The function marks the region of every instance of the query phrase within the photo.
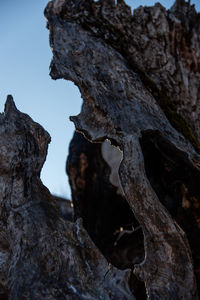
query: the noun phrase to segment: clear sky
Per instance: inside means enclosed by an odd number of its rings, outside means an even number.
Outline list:
[[[48,0],[0,0],[0,104],[0,111],[3,111],[4,104],[7,94],[12,94],[18,109],[30,115],[34,120],[42,125],[51,135],[52,141],[49,147],[47,160],[42,171],[42,181],[50,190],[54,194],[70,198],[70,190],[68,184],[68,180],[65,174],[65,164],[68,151],[68,146],[74,131],[74,126],[69,120],[69,115],[75,115],[79,113],[82,101],[78,89],[73,83],[62,80],[55,81],[50,78],[49,73],[49,67],[52,56],[49,46],[48,36],[48,32],[43,14],[43,12]],[[145,5],[149,6],[159,1],[145,0],[127,0],[126,3],[135,8],[141,5]],[[164,6],[168,8],[173,4],[173,0],[161,0],[160,3]],[[200,11],[200,0],[194,0],[190,2],[195,4],[198,11]]]

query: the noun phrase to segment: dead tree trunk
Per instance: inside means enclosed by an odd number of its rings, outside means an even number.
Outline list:
[[[88,140],[76,132],[71,144],[67,167],[71,185],[75,211],[75,223],[70,222],[72,211],[60,204],[40,182],[40,172],[45,160],[50,137],[46,131],[29,117],[17,110],[11,96],[7,100],[4,113],[0,116],[0,300],[42,299],[51,300],[91,300],[144,299],[144,283],[149,299],[169,300],[182,299],[198,299],[198,286],[200,279],[200,135],[199,131],[200,125],[200,17],[191,5],[183,0],[177,0],[172,8],[167,12],[159,3],[150,8],[138,8],[133,15],[123,0],[100,0],[96,2],[89,0],[56,0],[49,2],[45,11],[50,32],[50,41],[53,52],[51,75],[53,79],[62,78],[71,80],[79,87],[84,101],[80,115],[71,118],[77,128]],[[109,148],[106,139],[121,150],[121,157],[115,148]],[[116,155],[116,162],[111,161]],[[143,282],[137,281],[135,275]]]
[[[46,157],[48,143],[50,142],[50,136],[41,126],[33,121],[29,116],[22,113],[17,110],[11,96],[9,96],[5,108],[5,112],[0,115],[0,233],[0,300],[71,300],[86,299],[90,300],[103,299],[129,300],[134,299],[129,287],[128,282],[130,275],[130,271],[121,271],[109,265],[106,260],[91,240],[80,219],[73,223],[66,220],[66,216],[62,215],[49,191],[43,186],[39,178],[41,169]]]
[[[72,0],[50,1],[45,11],[50,32],[50,43],[53,50],[53,59],[51,65],[51,75],[53,79],[63,78],[72,81],[79,87],[84,101],[81,112],[78,116],[70,118],[75,124],[77,130],[83,133],[91,142],[101,142],[108,139],[123,152],[123,158],[119,170],[119,174],[124,196],[143,230],[145,254],[144,261],[134,267],[134,272],[145,284],[149,299],[198,299],[196,277],[199,282],[199,247],[195,241],[199,240],[200,150],[200,108],[199,104],[200,90],[200,17],[192,6],[183,0],[178,0],[168,12],[159,3],[150,8],[141,7],[132,14],[130,9],[123,1],[103,0],[96,2],[90,0],[70,1]],[[193,258],[195,263],[193,268]]]

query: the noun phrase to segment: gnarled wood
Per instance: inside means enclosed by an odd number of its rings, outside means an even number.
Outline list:
[[[4,113],[0,115],[0,245],[0,299],[19,300],[28,299],[69,300],[86,299],[90,300],[103,299],[122,299],[126,300],[134,299],[128,285],[129,271],[121,271],[109,266],[106,260],[93,243],[82,225],[82,220],[78,219],[75,223],[68,222],[60,212],[54,199],[42,184],[39,177],[41,169],[46,157],[48,143],[50,142],[50,136],[41,126],[33,121],[29,116],[22,113],[17,110],[11,96],[7,100]]]
[[[199,67],[199,16],[188,3],[177,1],[171,10],[167,12],[162,6],[158,4],[151,8],[139,8],[132,16],[129,7],[121,0],[116,3],[110,0],[101,0],[95,3],[91,0],[71,1],[50,1],[45,12],[50,32],[50,41],[53,52],[53,59],[51,65],[51,75],[53,79],[62,78],[71,80],[79,87],[84,101],[81,112],[77,117],[71,118],[77,129],[86,135],[92,141],[103,141],[107,138],[114,144],[119,146],[123,153],[123,159],[119,169],[120,178],[125,197],[143,230],[145,245],[145,258],[143,262],[135,267],[135,272],[145,283],[149,299],[198,299],[191,251],[185,234],[164,206],[167,201],[157,188],[154,175],[149,177],[148,160],[148,152],[145,146],[153,141],[158,152],[163,159],[161,164],[165,172],[170,171],[170,159],[174,158],[182,163],[176,179],[180,184],[183,207],[187,210],[188,193],[197,196],[197,203],[199,203],[198,181],[200,172],[199,139]],[[189,171],[194,178],[195,183],[190,182],[179,174]],[[199,236],[198,218],[193,217]]]

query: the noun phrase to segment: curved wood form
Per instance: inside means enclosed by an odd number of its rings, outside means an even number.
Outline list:
[[[140,8],[132,15],[130,9],[123,1],[100,0],[96,2],[89,0],[69,1],[71,0],[50,1],[45,11],[50,33],[50,42],[53,53],[50,73],[53,79],[63,78],[74,82],[79,88],[84,101],[79,115],[71,118],[77,130],[81,132],[92,142],[100,142],[108,139],[124,153],[119,172],[121,182],[126,199],[143,230],[145,247],[145,257],[143,262],[135,266],[134,272],[144,281],[149,299],[198,299],[191,250],[185,233],[178,224],[179,214],[174,212],[169,203],[175,204],[175,208],[187,211],[192,220],[193,231],[199,238],[198,209],[193,205],[199,203],[199,165],[200,161],[199,150],[199,109],[197,105],[199,98],[199,16],[191,5],[182,1],[177,1],[168,13],[159,3],[150,8]],[[152,161],[158,163],[159,179],[156,175],[156,166],[152,164],[148,149],[152,154]],[[197,277],[199,262],[197,256],[194,256]],[[177,188],[170,193],[171,184]],[[188,174],[194,177],[192,181],[188,179]],[[175,172],[174,161],[179,169]]]
[[[50,141],[50,136],[40,125],[36,123],[27,115],[17,110],[11,96],[8,96],[4,113],[0,115],[0,239],[0,299],[5,300],[39,299],[58,300],[64,299],[69,300],[86,299],[90,300],[105,299],[132,300],[133,296],[128,285],[128,279],[131,271],[121,271],[109,266],[107,261],[96,247],[83,227],[81,218],[74,223],[65,220],[70,216],[61,213],[59,206],[49,192],[42,184],[39,177],[41,169],[46,158],[47,148]]]

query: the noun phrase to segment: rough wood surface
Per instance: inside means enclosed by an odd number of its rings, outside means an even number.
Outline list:
[[[163,205],[173,203],[179,193],[179,205],[192,216],[192,224],[199,238],[199,215],[194,203],[199,204],[199,168],[200,164],[199,149],[199,35],[199,16],[191,5],[182,0],[177,0],[172,9],[167,12],[159,3],[150,8],[140,8],[132,15],[130,9],[123,1],[100,0],[96,2],[89,0],[71,1],[50,1],[45,11],[50,33],[50,42],[53,53],[53,59],[51,65],[51,75],[53,79],[63,78],[73,81],[79,88],[84,99],[81,112],[78,116],[71,118],[77,129],[93,142],[108,139],[124,153],[119,172],[121,183],[125,197],[143,230],[145,251],[145,258],[143,262],[135,266],[134,271],[145,283],[149,299],[198,299],[191,252],[186,235],[169,212],[171,208],[167,210]],[[161,179],[166,180],[161,186],[155,174],[156,165],[152,165],[147,146],[158,154],[153,159],[159,163]],[[170,180],[172,174],[177,189],[168,196],[166,192],[172,182]],[[175,173],[174,162],[178,162],[179,171]],[[194,178],[188,181],[187,173]]]
[[[100,299],[104,300],[119,299],[130,300],[134,298],[129,288],[128,282],[130,275],[130,270],[121,271],[109,265],[105,258],[96,247],[82,225],[82,220],[78,219],[75,223],[68,222],[59,209],[54,198],[42,184],[40,180],[40,172],[46,157],[48,144],[50,140],[49,134],[38,124],[33,121],[29,116],[18,111],[10,95],[5,106],[5,112],[0,115],[0,239],[0,300],[45,300],[80,300],[84,299],[93,300]]]

